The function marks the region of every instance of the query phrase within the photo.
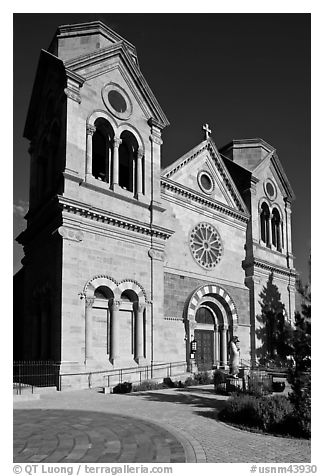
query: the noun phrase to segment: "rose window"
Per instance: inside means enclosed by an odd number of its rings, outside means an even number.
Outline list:
[[[221,239],[215,227],[207,223],[201,223],[194,227],[190,234],[190,248],[193,256],[197,263],[206,269],[210,269],[214,268],[221,258],[223,250]]]

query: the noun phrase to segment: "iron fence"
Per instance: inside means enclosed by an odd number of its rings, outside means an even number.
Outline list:
[[[55,387],[59,390],[59,371],[60,365],[53,361],[13,361],[13,387],[14,393],[20,395],[23,388],[29,389],[33,394],[34,390],[34,387]]]
[[[62,373],[59,377],[59,391],[62,387],[62,382],[66,376],[67,378],[85,376],[88,380],[88,387],[91,388],[96,384],[98,377],[102,378],[104,385],[108,387],[119,384],[129,380],[133,383],[140,383],[146,380],[157,378],[171,377],[183,373],[187,372],[187,361],[182,361],[180,362],[172,362],[168,363],[152,364],[144,366],[131,367],[119,369],[114,369],[110,370],[75,373]]]

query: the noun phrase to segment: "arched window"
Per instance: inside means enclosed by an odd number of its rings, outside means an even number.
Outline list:
[[[107,183],[111,183],[111,176],[112,172],[111,169],[113,149],[113,139],[114,135],[113,130],[108,121],[102,118],[100,118],[95,121],[95,127],[96,129],[92,137],[92,175],[99,180]]]
[[[281,251],[281,221],[279,212],[275,207],[272,212],[271,224],[272,238],[272,243],[275,248],[279,251]]]
[[[110,288],[106,286],[98,286],[94,292],[94,297],[92,321],[93,343],[97,355],[109,355],[111,351],[111,318],[109,310],[109,302],[113,300],[113,294]]]
[[[127,131],[123,131],[120,137],[122,141],[119,147],[119,186],[131,192],[135,192],[136,186],[136,161],[137,157],[138,145],[137,141],[135,137],[131,132]]]
[[[132,304],[123,311],[125,322],[129,321],[130,327],[130,336],[126,336],[126,343],[129,337],[130,337],[130,345],[131,349],[130,350],[132,355],[136,354],[135,353],[136,339],[136,331],[135,327],[136,327],[134,311],[134,303],[138,303],[138,297],[136,293],[132,290],[127,289],[121,295],[121,300],[123,304]],[[128,327],[124,322],[124,328]]]
[[[261,230],[261,240],[268,246],[270,246],[270,234],[269,225],[270,213],[268,205],[266,203],[262,203],[261,208],[260,220]]]
[[[197,311],[195,317],[195,319],[197,323],[214,325],[214,320],[212,312],[206,307],[200,307]]]

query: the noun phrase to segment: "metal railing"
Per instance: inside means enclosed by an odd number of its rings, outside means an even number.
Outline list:
[[[13,361],[13,389],[14,393],[21,395],[23,388],[30,389],[31,393],[33,393],[35,387],[55,387],[59,390],[59,374],[60,364],[53,361]]]
[[[175,376],[187,372],[187,361],[182,361],[180,362],[171,362],[167,363],[153,364],[142,366],[124,368],[101,371],[96,371],[76,373],[64,373],[59,376],[60,383],[59,384],[59,391],[62,387],[62,381],[66,376],[67,378],[85,376],[88,380],[88,387],[92,388],[96,380],[101,376],[104,386],[110,387],[112,385],[117,385],[129,380],[133,383],[140,383],[145,380]]]

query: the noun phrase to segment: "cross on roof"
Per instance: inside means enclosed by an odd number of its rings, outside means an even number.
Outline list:
[[[209,130],[209,126],[206,122],[205,126],[204,124],[202,128],[205,132],[205,139],[206,141],[209,137],[209,133],[210,135],[212,131],[211,130],[210,128]]]

